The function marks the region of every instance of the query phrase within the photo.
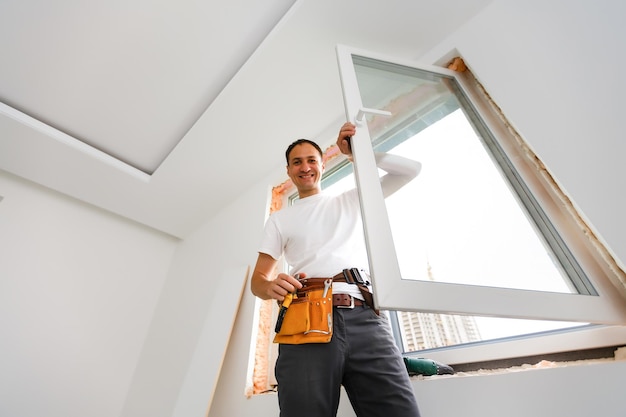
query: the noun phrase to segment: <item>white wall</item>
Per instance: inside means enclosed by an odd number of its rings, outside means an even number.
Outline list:
[[[624,376],[626,371],[626,361],[576,366],[557,368],[535,369],[505,374],[474,376],[440,377],[419,381],[414,384],[417,397],[423,417],[435,416],[440,417],[467,416],[512,417],[533,416],[540,417],[585,416],[600,415],[604,417],[622,417],[626,408],[626,401],[623,395]]]
[[[268,203],[269,186],[265,185],[246,193],[182,242],[175,254],[142,354],[122,415],[130,417],[142,416],[159,417],[204,415],[211,399],[226,347],[239,355],[242,362],[247,362],[250,343],[252,313],[250,309],[249,283],[244,282],[246,269],[256,261],[256,247],[259,240],[258,231],[263,225]],[[245,284],[246,299],[239,314],[245,316],[238,328],[242,342],[227,344]],[[242,396],[245,379],[245,372],[232,389]]]
[[[0,171],[0,231],[0,416],[25,417],[44,415],[52,417],[111,417],[119,414],[177,243],[175,239]]]
[[[214,281],[254,262],[270,186],[278,181],[264,179],[180,244],[171,238],[5,174],[0,174],[0,259],[0,416],[171,416],[189,409],[188,415],[201,415],[212,398],[209,416],[278,416],[275,395],[244,398],[254,301],[247,286],[231,333],[232,316],[213,313],[231,305],[231,295],[213,291],[224,286]],[[625,197],[626,166],[621,159],[626,152],[619,115],[626,86],[619,75],[626,59],[621,53],[626,38],[620,20],[626,10],[621,1],[528,1],[498,0],[421,60],[430,64],[456,47],[498,103],[550,169],[623,266],[626,255]],[[500,416],[554,415],[587,416],[598,407],[605,416],[623,415],[624,406],[618,388],[625,372],[623,363],[483,377],[434,379],[416,382],[416,391],[424,416]],[[224,364],[214,396],[212,381],[198,376],[216,374],[225,351]],[[354,416],[344,397],[339,416]],[[214,320],[217,340],[213,346],[208,339]],[[242,276],[235,272],[232,289],[236,293]]]
[[[620,19],[626,15],[625,3],[618,1],[594,1],[542,0],[524,1],[505,0],[496,2],[420,60],[424,63],[433,63],[456,47],[473,70],[521,133],[544,161],[622,265],[626,259],[626,223],[622,220],[626,209],[626,165],[622,160],[626,150],[620,114],[626,89],[620,70],[626,60],[623,53],[626,34]],[[621,390],[626,363],[619,363],[542,370],[504,375],[423,380],[415,382],[416,392],[424,416],[555,416],[564,415],[581,417],[600,412],[605,416],[621,416],[626,408]],[[254,298],[246,291],[225,361],[226,372],[222,372],[209,417],[236,416],[278,416],[275,396],[268,395],[247,399],[243,396]],[[354,416],[344,396],[339,415],[345,417]],[[260,224],[247,223],[241,226],[250,234],[260,233]],[[240,223],[241,219],[233,217],[224,221]]]
[[[620,70],[626,63],[626,56],[621,53],[626,43],[626,29],[622,23],[626,12],[626,3],[619,0],[584,1],[550,0],[532,0],[528,1],[498,0],[423,58],[427,62],[432,62],[454,48],[458,50],[512,123],[540,157],[612,252],[622,266],[626,267],[626,222],[622,220],[626,209],[626,199],[622,190],[626,189],[626,165],[622,162],[626,149],[623,125],[623,98],[626,93],[626,83]]]

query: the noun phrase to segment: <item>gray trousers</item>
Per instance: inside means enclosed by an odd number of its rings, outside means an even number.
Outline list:
[[[326,344],[280,345],[275,371],[278,384],[278,394],[281,417],[335,417],[339,406],[341,384],[345,389],[357,417],[419,417],[419,411],[407,371],[399,351],[394,342],[388,321],[384,315],[379,316],[368,307],[358,306],[353,309],[334,308],[334,332],[331,342]]]

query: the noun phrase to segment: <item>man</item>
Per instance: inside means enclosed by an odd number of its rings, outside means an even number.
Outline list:
[[[338,408],[341,384],[345,389],[357,417],[418,417],[419,413],[406,368],[394,341],[386,318],[376,313],[365,301],[361,291],[356,285],[345,282],[334,282],[333,337],[329,343],[319,343],[292,345],[280,344],[276,370],[281,417],[335,417]],[[287,174],[298,190],[299,200],[292,206],[272,214],[266,225],[251,283],[251,292],[263,299],[284,300],[285,296],[301,288],[300,279],[307,277],[333,277],[345,269],[356,268],[365,273],[368,265],[363,236],[357,190],[353,189],[337,196],[328,196],[321,191],[321,180],[324,169],[321,149],[312,141],[300,139],[289,146],[286,152]],[[386,197],[396,191],[419,173],[421,166],[418,162],[387,154],[376,154],[377,166],[388,173],[381,178],[383,192]],[[348,122],[341,127],[337,140],[337,147],[352,161],[352,155],[349,139],[357,132],[355,126]],[[281,273],[273,277],[278,261],[283,254],[290,267],[290,274]]]

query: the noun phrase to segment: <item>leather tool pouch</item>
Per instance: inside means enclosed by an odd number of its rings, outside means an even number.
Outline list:
[[[299,290],[286,311],[280,331],[275,335],[274,343],[289,344],[324,343],[330,342],[333,331],[332,279],[320,278],[310,278],[301,280],[303,287]]]

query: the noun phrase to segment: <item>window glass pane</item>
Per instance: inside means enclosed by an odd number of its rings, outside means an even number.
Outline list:
[[[423,162],[423,168],[418,178],[387,199],[387,208],[403,278],[547,291],[568,292],[572,289],[563,278],[562,271],[553,261],[541,240],[477,138],[462,111],[457,110],[389,151]]]
[[[392,117],[369,116],[368,125],[375,150],[396,153],[422,162],[422,171],[416,179],[385,200],[402,278],[412,280],[429,280],[441,282],[567,293],[578,292],[571,281],[519,199],[467,117],[454,93],[451,80],[434,74],[354,56],[356,73],[364,107],[391,111]]]
[[[470,343],[494,340],[586,325],[579,323],[542,320],[530,320],[431,313],[396,311],[385,311],[392,321],[398,323],[394,328],[394,334],[403,352],[412,352],[427,349],[433,349]],[[335,195],[355,187],[354,177],[350,164],[343,164],[323,178],[323,185],[326,193]]]

